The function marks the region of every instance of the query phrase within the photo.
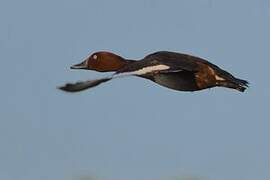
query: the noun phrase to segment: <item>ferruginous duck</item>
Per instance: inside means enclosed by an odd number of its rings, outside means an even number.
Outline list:
[[[126,59],[113,53],[103,51],[94,53],[81,63],[71,66],[71,69],[79,69],[94,70],[100,72],[115,72],[111,75],[103,78],[72,83],[68,83],[63,86],[59,87],[59,89],[69,92],[76,92],[91,88],[116,78],[132,76],[136,76],[150,80],[162,86],[179,91],[196,91],[214,87],[223,87],[235,89],[241,92],[244,92],[248,86],[248,82],[246,80],[238,79],[228,72],[209,62],[201,58],[186,54],[176,53],[177,52],[162,51],[156,52],[149,55],[140,60],[134,60]]]

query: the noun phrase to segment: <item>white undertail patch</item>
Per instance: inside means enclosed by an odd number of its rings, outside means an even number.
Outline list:
[[[218,81],[224,81],[225,79],[217,75],[215,75],[215,79]]]
[[[210,67],[207,68],[210,70],[210,71],[213,76],[214,74],[215,79],[218,81],[224,81],[225,79],[217,75],[214,70]]]

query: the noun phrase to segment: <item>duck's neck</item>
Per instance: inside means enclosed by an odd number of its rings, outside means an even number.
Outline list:
[[[117,71],[121,69],[126,68],[124,67],[134,62],[136,61],[134,60],[126,59],[122,58],[124,59],[121,59],[117,66],[119,66],[114,69]]]
[[[135,61],[133,60],[128,60],[123,58],[117,57],[119,58],[110,59],[106,59],[106,61],[103,61],[103,63],[99,65],[96,69],[98,69],[98,71],[103,72],[114,72],[119,70],[123,68],[129,64]]]
[[[125,65],[128,64],[135,62],[136,62],[136,60],[126,59],[124,59],[125,63]]]

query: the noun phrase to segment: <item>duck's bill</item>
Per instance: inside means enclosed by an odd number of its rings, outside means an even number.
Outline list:
[[[81,62],[83,63],[76,64],[71,66],[70,68],[73,69],[87,69],[87,65],[86,61]]]

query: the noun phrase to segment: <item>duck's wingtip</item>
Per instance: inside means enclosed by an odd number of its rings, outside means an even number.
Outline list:
[[[67,84],[61,86],[55,87],[58,89],[65,92],[77,92],[73,90],[72,85],[71,83],[67,83]]]

